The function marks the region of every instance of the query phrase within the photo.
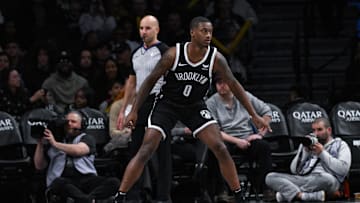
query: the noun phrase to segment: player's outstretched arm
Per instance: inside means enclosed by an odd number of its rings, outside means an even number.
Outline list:
[[[260,116],[258,115],[250,102],[243,87],[237,80],[233,75],[227,62],[225,58],[221,53],[217,52],[216,58],[215,59],[214,66],[213,70],[215,74],[228,84],[228,85],[233,93],[236,97],[243,105],[251,116],[255,124],[259,129],[266,128],[270,131],[271,131],[270,125]]]

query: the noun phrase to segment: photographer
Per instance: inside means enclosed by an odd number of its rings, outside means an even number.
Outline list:
[[[297,154],[293,160],[290,167],[292,174],[277,173],[275,172],[269,173],[266,177],[266,184],[271,188],[276,191],[276,200],[279,202],[298,200],[305,201],[325,201],[325,193],[331,195],[340,188],[341,183],[343,182],[349,171],[351,162],[351,153],[347,144],[339,138],[332,138],[332,131],[329,120],[325,118],[317,118],[312,124],[312,128],[314,136],[308,135],[308,141],[304,141],[300,145]]]
[[[64,126],[65,136],[62,142],[55,139],[51,130],[45,128],[44,135],[40,140],[39,138],[34,157],[34,162],[36,169],[41,170],[47,167],[47,174],[46,183],[48,188],[50,188],[52,193],[63,198],[61,202],[66,202],[66,197],[70,197],[74,199],[76,203],[89,203],[96,199],[103,199],[111,196],[115,194],[119,186],[119,180],[116,178],[98,177],[94,164],[94,156],[96,148],[96,144],[93,137],[81,131],[86,128],[86,122],[79,111],[71,111],[66,116],[66,123]]]

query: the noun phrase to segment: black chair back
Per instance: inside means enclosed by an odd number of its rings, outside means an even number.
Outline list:
[[[28,196],[28,186],[29,184],[27,180],[30,175],[30,171],[31,159],[27,154],[19,128],[17,123],[14,117],[9,114],[5,112],[0,112],[0,194],[3,200],[16,197],[16,201],[20,202],[24,202]]]
[[[359,157],[360,151],[360,102],[349,101],[347,102],[342,102],[335,105],[332,109],[330,113],[333,130],[333,135],[341,137],[345,141],[346,141],[349,146],[351,150],[352,156],[352,162],[351,169],[360,171],[360,155]]]
[[[305,103],[299,103],[291,107],[287,112],[287,120],[289,128],[290,134],[292,136],[304,136],[310,134],[312,131],[311,127],[312,123],[316,118],[323,117],[328,118],[328,115],[324,108],[316,104],[307,102],[303,102]]]
[[[100,111],[96,109],[85,107],[87,108],[80,109],[79,111],[86,117],[87,121],[87,126],[85,130],[86,133],[93,136],[95,138],[97,146],[98,146],[98,153],[100,154],[104,153],[101,151],[103,151],[102,147],[110,141],[110,138],[108,126],[108,117],[105,115]]]
[[[350,101],[345,102],[341,102],[332,107],[330,114],[332,124],[333,128],[332,127],[334,136],[341,137],[348,145],[351,151],[352,156],[350,172],[349,173],[349,183],[351,190],[351,193],[358,191],[355,189],[360,188],[360,155],[359,157],[360,151],[360,102]]]
[[[36,134],[32,135],[32,129],[32,128],[41,127],[39,126],[45,127],[46,125],[45,123],[50,121],[53,120],[57,119],[58,115],[54,112],[47,109],[42,108],[38,108],[29,111],[24,114],[21,119],[20,125],[22,134],[24,139],[24,143],[27,144],[37,144],[37,140],[33,137],[39,137],[43,136],[41,132],[33,132]]]
[[[289,134],[286,117],[285,116],[279,107],[271,103],[267,103],[270,107],[272,111],[271,121],[270,125],[272,129],[272,132],[268,132],[265,136],[264,139],[268,141],[270,146],[272,156],[273,166],[274,170],[278,171],[282,171],[284,172],[288,171],[290,163],[295,154],[296,154],[297,150],[294,146],[293,141]]]
[[[266,104],[269,105],[272,111],[271,119],[271,123],[270,123],[272,130],[272,132],[269,132],[265,135],[268,137],[275,136],[279,136],[283,135],[288,136],[289,134],[286,118],[279,107],[273,104],[269,103]]]
[[[333,132],[335,135],[348,136],[360,136],[360,102],[348,101],[347,102],[343,102],[339,103],[333,107],[330,113],[331,120],[333,128]]]

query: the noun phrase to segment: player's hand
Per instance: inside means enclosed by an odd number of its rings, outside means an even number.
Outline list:
[[[125,123],[126,127],[131,128],[129,129],[134,129],[136,124],[137,118],[137,113],[133,111],[131,111],[128,115],[125,120]]]
[[[272,130],[269,123],[265,121],[266,120],[258,115],[257,115],[253,117],[252,118],[252,119],[254,123],[259,130],[260,131],[262,132],[268,130],[270,132],[272,132]]]

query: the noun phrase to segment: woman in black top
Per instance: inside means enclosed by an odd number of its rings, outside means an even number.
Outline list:
[[[2,89],[0,91],[0,111],[6,112],[15,117],[16,120],[19,121],[21,117],[26,111],[31,109],[35,104],[35,103],[40,102],[44,100],[45,91],[42,89],[37,90],[32,96],[29,96],[27,90],[24,86],[19,72],[15,69],[10,68],[4,70],[1,76]]]

